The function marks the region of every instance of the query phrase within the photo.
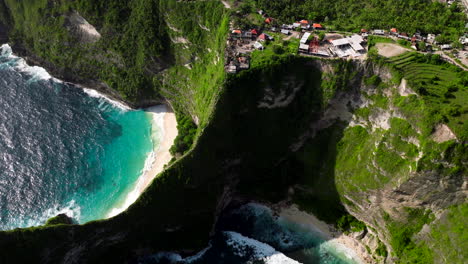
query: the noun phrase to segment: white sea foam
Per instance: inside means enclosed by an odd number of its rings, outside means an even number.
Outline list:
[[[53,79],[51,75],[43,68],[36,66],[29,66],[24,59],[20,58],[17,62],[16,66],[13,68],[16,70],[27,74],[33,77],[34,80],[48,80]]]
[[[8,44],[2,44],[4,45],[0,46],[0,56],[10,58],[13,56],[12,49]]]
[[[156,153],[160,145],[160,141],[164,136],[164,116],[167,111],[167,107],[164,105],[159,105],[150,108],[147,112],[151,112],[152,118],[152,131],[151,140],[153,147],[151,152],[149,152],[145,161],[144,167],[140,173],[140,176],[137,181],[134,187],[127,195],[122,205],[119,206],[112,209],[106,217],[109,218],[117,215],[124,211],[132,204],[137,200],[144,188],[144,186],[147,180],[146,175],[152,168],[156,159]]]
[[[126,105],[120,102],[113,100],[105,95],[95,90],[82,87],[83,91],[89,96],[94,98],[98,98],[100,100],[104,100],[100,102],[104,102],[109,103],[115,107],[126,111],[131,109]],[[99,106],[101,108],[105,106],[102,104]]]
[[[320,255],[325,255],[331,252],[337,257],[339,258],[347,261],[347,263],[361,263],[362,261],[356,252],[356,251],[339,242],[336,238],[331,240],[327,241],[324,243],[320,244],[319,249]]]
[[[282,253],[276,250],[269,245],[247,237],[243,236],[239,233],[228,231],[230,232],[224,232],[224,234],[228,235],[228,240],[225,242],[233,249],[233,253],[239,256],[245,256],[245,252],[252,252],[249,250],[246,251],[247,247],[252,250],[253,255],[251,260],[262,260],[266,263],[271,264],[275,264],[279,263],[286,264],[300,264],[296,261],[287,257]]]
[[[182,260],[186,263],[191,263],[196,261],[203,257],[206,252],[212,247],[211,244],[210,245],[196,254],[196,255],[188,257]]]
[[[54,82],[63,83],[63,81],[59,79],[52,77],[44,68],[36,66],[29,66],[24,59],[21,58],[14,55],[11,47],[7,44],[3,44],[0,48],[0,55],[9,59],[16,60],[15,64],[14,69],[19,72],[25,73],[31,76],[33,80],[53,80]],[[106,106],[104,103],[109,103],[115,107],[122,110],[131,110],[128,106],[120,102],[113,100],[106,96],[100,93],[95,90],[82,87],[84,92],[91,97],[96,98],[102,100],[100,106],[99,104],[100,109],[105,110]]]
[[[11,59],[16,59],[16,63],[14,67],[15,70],[19,72],[25,73],[33,77],[34,80],[47,80],[54,79],[54,81],[61,82],[61,81],[52,77],[44,68],[36,66],[29,66],[24,59],[18,57],[14,55],[11,47],[7,44],[3,44],[1,47],[1,56],[4,57]]]
[[[81,216],[81,208],[74,200],[69,201],[66,205],[62,207],[58,205],[56,205],[52,208],[48,209],[39,217],[33,220],[29,220],[26,224],[26,227],[43,225],[49,218],[54,217],[60,214],[64,214],[78,222],[80,222]]]

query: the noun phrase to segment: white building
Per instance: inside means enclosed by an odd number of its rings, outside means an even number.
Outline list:
[[[428,34],[427,37],[427,41],[428,43],[433,44],[435,40],[435,36],[436,38],[435,34]]]
[[[376,35],[385,35],[385,31],[384,30],[376,29],[377,30],[373,30],[373,34]]]
[[[468,35],[467,35],[460,37],[460,38],[459,40],[462,45],[468,45]]]
[[[263,50],[264,48],[262,44],[260,42],[256,41],[253,46],[254,46],[255,49],[259,50]]]
[[[305,32],[300,41],[301,44],[306,44],[308,40],[308,39],[311,35],[311,33],[307,32]]]
[[[445,44],[440,46],[442,50],[448,50],[452,48],[452,45],[448,44]]]
[[[345,38],[335,40],[331,41],[332,46],[334,47],[334,51],[338,56],[339,57],[344,57],[351,56],[356,57],[361,55],[365,52],[365,48],[361,45],[364,41],[362,37],[358,35],[353,35],[353,36]]]
[[[309,51],[309,45],[305,44],[300,44],[299,49],[300,52],[304,52],[308,53]]]

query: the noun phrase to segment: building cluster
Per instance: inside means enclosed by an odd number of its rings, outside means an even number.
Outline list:
[[[286,31],[287,30],[291,31],[292,30],[297,30],[297,29],[309,31],[307,30],[323,30],[325,29],[321,24],[317,23],[313,23],[307,20],[301,20],[292,24],[284,24],[282,25],[282,29]]]
[[[267,41],[273,41],[274,37],[257,29],[245,30],[235,29],[231,31],[228,41],[228,51],[227,58],[226,71],[230,73],[235,73],[242,70],[248,69],[250,66],[250,57],[247,55],[254,50],[264,50],[264,43]]]
[[[365,44],[366,40],[361,36],[356,34],[351,36],[346,37],[336,34],[329,34],[332,36],[326,36],[323,41],[319,41],[318,36],[312,36],[310,32],[306,32],[301,38],[299,46],[299,53],[304,54],[313,55],[323,57],[338,57],[342,58],[349,57],[357,57],[362,55],[366,53]]]
[[[372,35],[388,37],[405,40],[411,42],[411,47],[417,50],[418,48],[417,42],[424,42],[429,48],[433,45],[437,45],[435,34],[428,34],[424,36],[420,33],[416,33],[411,36],[405,32],[401,32],[396,28],[391,28],[390,30],[376,29],[371,30],[361,29],[361,33],[343,37],[342,35],[330,33],[323,37],[323,33],[320,34],[323,39],[319,39],[318,35],[312,35],[326,29],[319,23],[314,23],[304,19],[291,24],[286,24],[276,27],[273,18],[269,17],[265,12],[259,9],[258,13],[263,16],[264,22],[269,31],[282,33],[287,36],[292,35],[300,39],[298,50],[299,54],[324,57],[355,58],[366,54],[367,40],[368,36]],[[250,58],[249,54],[254,50],[263,50],[265,47],[265,42],[274,41],[274,37],[258,29],[254,28],[249,30],[233,29],[229,36],[228,43],[228,48],[226,54],[226,71],[230,73],[235,73],[250,67]],[[464,45],[468,45],[468,34],[461,37],[459,41]],[[453,48],[449,43],[444,45],[440,45],[440,49],[444,50]]]

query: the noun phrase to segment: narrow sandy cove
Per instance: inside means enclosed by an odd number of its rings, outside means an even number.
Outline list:
[[[297,206],[294,205],[288,208],[283,208],[279,214],[282,218],[287,220],[287,221],[295,223],[312,232],[320,234],[320,236],[326,240],[323,246],[332,248],[344,254],[348,259],[353,261],[356,263],[373,263],[371,256],[367,252],[364,246],[352,237],[335,231],[331,226],[321,221],[313,215],[299,210]]]
[[[152,133],[160,133],[160,138],[159,145],[154,143],[155,147],[153,151],[147,159],[146,163],[150,162],[150,164],[146,164],[142,176],[140,176],[134,188],[127,196],[122,206],[112,209],[108,215],[108,217],[112,217],[126,210],[129,206],[135,202],[138,198],[151,183],[156,176],[163,171],[165,165],[173,158],[169,151],[178,133],[177,128],[177,121],[174,112],[167,105],[159,105],[146,109],[147,113],[151,114],[152,118]]]

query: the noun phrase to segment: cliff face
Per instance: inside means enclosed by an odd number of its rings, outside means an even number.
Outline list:
[[[376,261],[407,263],[462,263],[466,256],[463,250],[465,243],[458,244],[466,234],[458,227],[467,219],[466,208],[467,189],[466,164],[466,144],[459,138],[464,138],[464,134],[457,135],[445,123],[452,122],[442,117],[437,118],[432,115],[439,109],[431,109],[430,96],[417,94],[405,79],[396,79],[389,67],[369,62],[352,64],[354,75],[349,81],[348,89],[338,92],[318,121],[312,123],[306,136],[310,136],[309,140],[301,140],[302,148],[298,150],[302,159],[317,163],[314,167],[316,171],[305,177],[303,182],[296,186],[301,203],[306,209],[308,202],[319,196],[317,190],[323,183],[311,178],[325,174],[329,177],[334,177],[334,183],[340,200],[349,212],[368,226],[362,241],[374,255]],[[439,230],[440,223],[444,223],[444,233]],[[450,222],[446,220],[448,213],[452,217]],[[456,242],[449,242],[451,237]]]

